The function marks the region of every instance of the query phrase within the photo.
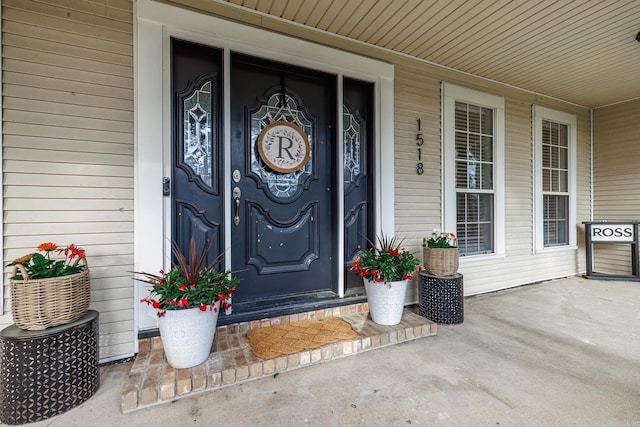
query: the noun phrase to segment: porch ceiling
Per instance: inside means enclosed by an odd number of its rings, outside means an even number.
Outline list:
[[[477,0],[255,0],[214,0],[236,6],[398,52],[448,67],[584,106],[597,107],[640,97],[640,43],[634,39],[640,30],[640,0]]]

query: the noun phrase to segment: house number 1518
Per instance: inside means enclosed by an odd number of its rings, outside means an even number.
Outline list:
[[[417,120],[418,130],[418,132],[416,136],[416,142],[418,154],[418,162],[416,167],[416,171],[418,175],[422,175],[424,172],[424,166],[421,159],[422,152],[421,152],[424,141],[421,131],[421,120],[419,117]]]

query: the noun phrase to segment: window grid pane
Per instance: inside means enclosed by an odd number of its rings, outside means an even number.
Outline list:
[[[568,226],[569,222],[568,211],[569,197],[557,195],[544,195],[544,217],[543,221],[544,235],[544,246],[547,247],[569,245],[569,233]]]
[[[457,101],[455,105],[455,141],[456,163],[456,188],[465,189],[474,189],[493,190],[493,146],[494,142],[493,127],[493,110]]]
[[[457,234],[460,253],[464,255],[494,253],[494,214],[493,210],[494,196],[494,167],[493,163],[494,155],[494,110],[462,102],[456,100],[455,107],[455,147],[456,189]]]
[[[542,128],[542,160],[543,192],[560,193],[568,193],[568,165],[569,161],[568,144],[568,126],[543,119]]]
[[[493,253],[494,248],[493,235],[493,222],[494,217],[493,210],[493,194],[481,193],[465,193],[459,192],[457,195],[457,229],[456,231],[460,253],[466,255]]]

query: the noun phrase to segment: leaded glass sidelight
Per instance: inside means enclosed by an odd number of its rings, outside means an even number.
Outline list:
[[[285,94],[283,103],[283,94],[279,93],[269,97],[266,103],[260,106],[258,110],[251,114],[251,171],[259,177],[272,195],[278,198],[290,198],[296,194],[298,187],[305,178],[313,173],[313,146],[314,142],[312,137],[313,123],[311,119],[307,117],[294,98]],[[260,157],[256,145],[260,133],[266,126],[275,121],[285,121],[298,125],[308,137],[310,154],[306,164],[300,169],[294,172],[286,173],[278,173],[266,166]]]
[[[346,188],[355,181],[360,173],[361,167],[361,124],[357,117],[352,113],[347,105],[343,105],[343,135],[344,145],[343,149],[344,179],[344,187]]]
[[[212,85],[211,81],[207,81],[199,88],[194,91],[192,95],[187,97],[183,103],[184,136],[183,151],[183,158],[184,164],[190,167],[193,171],[195,175],[200,177],[204,183],[210,186],[212,185],[213,164],[212,153],[212,129],[211,125],[212,105]]]

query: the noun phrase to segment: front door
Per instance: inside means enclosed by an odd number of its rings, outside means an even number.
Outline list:
[[[231,268],[241,281],[234,297],[235,313],[241,315],[267,308],[338,298],[340,269],[345,268],[345,289],[361,285],[361,281],[348,272],[353,259],[365,248],[372,233],[372,159],[368,154],[372,147],[372,84],[346,79],[343,83],[344,96],[342,165],[338,157],[336,142],[337,76],[231,52],[228,79],[223,78],[224,58],[222,50],[172,39],[173,144],[171,177],[172,239],[183,251],[187,250],[190,237],[195,236],[200,249],[210,240],[215,241],[208,256],[210,262],[222,254],[231,261]],[[304,141],[297,147],[289,136],[265,137],[274,126],[283,126]],[[224,142],[224,105],[230,105],[229,141]],[[337,164],[344,169],[344,183],[337,184]],[[343,211],[340,211],[338,184],[343,186]],[[343,259],[337,257],[341,232],[343,237]],[[225,80],[229,82],[229,103],[223,97]],[[265,141],[271,144],[271,154],[265,154]],[[224,157],[230,158],[230,167],[225,170]]]
[[[230,82],[231,116],[231,178],[232,218],[227,219],[231,225],[231,243],[232,268],[241,280],[233,303],[274,300],[325,292],[331,294],[336,291],[339,261],[336,256],[339,228],[343,225],[337,221],[335,124],[336,76],[239,54],[232,53]],[[272,138],[272,159],[259,144],[265,128],[275,123],[289,125],[303,139],[302,154],[291,138],[279,136]],[[288,161],[287,168],[279,168],[273,161]]]

